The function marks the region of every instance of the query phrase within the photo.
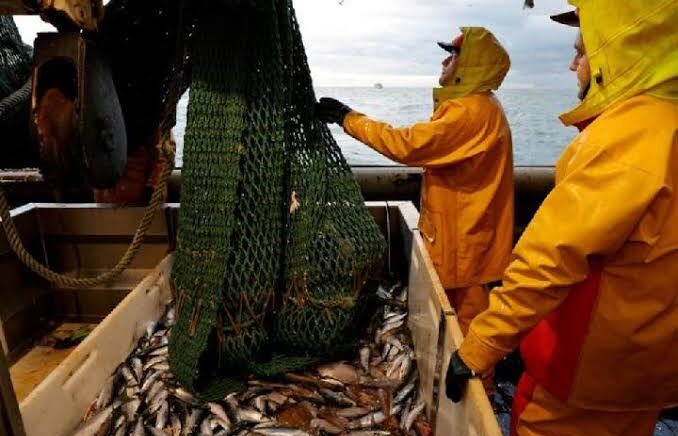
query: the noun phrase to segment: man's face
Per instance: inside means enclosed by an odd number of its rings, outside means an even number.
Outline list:
[[[449,56],[444,59],[442,63],[442,70],[441,74],[439,78],[439,82],[440,86],[445,86],[449,84],[453,76],[458,57],[458,52],[452,52]]]
[[[581,32],[579,32],[574,45],[575,51],[575,55],[569,68],[572,71],[576,73],[579,89],[578,96],[580,100],[583,100],[588,92],[590,85],[590,68],[588,59],[586,53]]]

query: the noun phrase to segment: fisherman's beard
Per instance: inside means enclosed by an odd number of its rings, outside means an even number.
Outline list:
[[[582,88],[580,88],[578,95],[579,100],[582,101],[585,99],[590,89],[590,81]]]

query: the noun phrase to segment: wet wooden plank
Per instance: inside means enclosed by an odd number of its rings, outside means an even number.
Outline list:
[[[85,331],[91,331],[97,324],[65,323],[57,327],[54,331],[47,335],[42,343],[35,346],[25,355],[16,362],[10,369],[10,373],[17,399],[20,402],[30,394],[75,348],[57,349],[53,346],[57,339],[64,339],[78,332]]]
[[[420,379],[420,389],[421,397],[425,399],[427,407],[426,409],[429,419],[433,419],[437,410],[436,393],[439,382],[439,373],[438,364],[440,357],[441,324],[444,320],[444,314],[452,311],[421,237],[415,230],[412,235],[412,246],[410,268],[409,272],[408,327],[410,328],[415,349]]]
[[[451,355],[462,342],[463,337],[455,315],[445,315],[445,321],[442,360],[440,367],[440,391],[438,409],[436,416],[436,429],[444,429],[444,433],[438,430],[438,434],[452,434],[462,436],[503,436],[480,379],[475,379],[470,380],[464,397],[461,402],[455,404],[448,399],[444,391],[445,382],[448,365]]]
[[[0,349],[0,435],[7,436],[24,436],[25,434],[22,419],[14,392],[8,369],[8,363],[5,354]]]

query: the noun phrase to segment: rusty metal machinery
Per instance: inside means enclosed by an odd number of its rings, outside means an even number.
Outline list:
[[[99,21],[101,20],[104,14],[104,8],[102,0],[0,0],[0,15],[30,15],[39,14],[44,20],[53,24],[57,29],[64,30],[85,29],[83,30],[93,31],[97,30]]]

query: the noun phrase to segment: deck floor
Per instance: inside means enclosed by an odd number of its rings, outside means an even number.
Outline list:
[[[83,330],[92,330],[97,324],[71,323],[64,323],[48,334],[34,347],[13,365],[10,369],[10,373],[15,392],[19,403],[24,399],[75,349],[75,346],[63,349],[58,349],[53,346],[57,339],[63,339]]]

